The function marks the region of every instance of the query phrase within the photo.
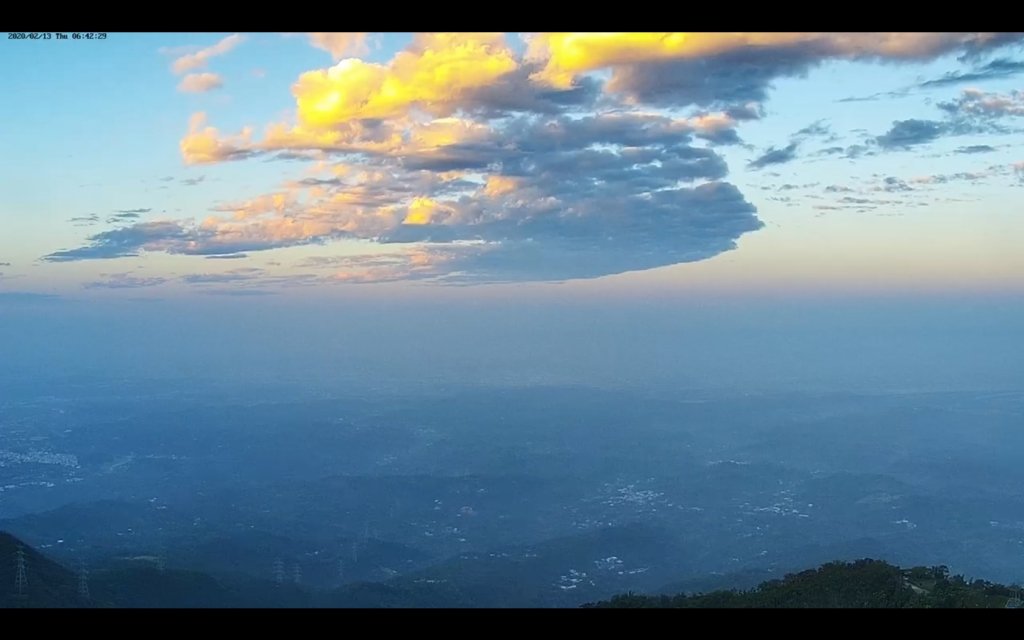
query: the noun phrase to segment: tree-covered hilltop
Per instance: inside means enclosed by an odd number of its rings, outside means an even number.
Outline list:
[[[1010,587],[981,580],[969,581],[960,575],[950,576],[946,566],[905,569],[878,560],[865,559],[852,562],[832,562],[815,569],[787,575],[783,579],[767,581],[750,590],[720,590],[707,593],[649,596],[629,593],[583,606],[593,608],[999,608],[1018,605],[1018,586]]]

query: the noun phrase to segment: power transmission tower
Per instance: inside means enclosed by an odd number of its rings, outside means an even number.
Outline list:
[[[1008,599],[1005,605],[1005,608],[1020,608],[1024,607],[1024,600],[1021,599],[1021,593],[1020,589],[1015,589],[1012,596]]]
[[[339,557],[337,567],[338,571],[338,575],[339,581],[344,582],[344,576],[345,578],[344,569],[344,560]]]
[[[352,546],[352,559],[354,563],[358,562],[358,541],[353,541]]]
[[[285,584],[285,561],[280,558],[273,561],[273,581],[280,587]]]
[[[90,594],[88,582],[88,571],[84,561],[81,561],[80,564],[78,578],[78,594],[80,598],[86,601],[90,599]]]
[[[28,584],[27,580],[26,559],[24,549],[20,546],[16,553],[16,568],[15,585],[18,597],[22,597],[26,595],[27,588]]]
[[[302,580],[302,574],[300,564],[296,563],[293,568],[292,576],[294,585],[300,585]]]

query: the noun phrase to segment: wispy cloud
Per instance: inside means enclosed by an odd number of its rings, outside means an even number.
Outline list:
[[[910,119],[894,122],[891,128],[886,133],[875,138],[876,143],[884,148],[889,149],[899,148],[904,149],[914,146],[924,144],[935,140],[948,130],[948,126],[945,122],[931,120]]]
[[[168,281],[166,278],[153,276],[149,277],[140,277],[132,275],[129,273],[119,273],[115,274],[101,274],[103,279],[85,283],[84,287],[88,289],[122,289],[147,288],[162,285]]]
[[[243,42],[244,38],[239,34],[233,34],[222,39],[214,45],[196,50],[177,57],[172,63],[171,67],[174,74],[181,74],[205,67],[212,58],[226,54]]]
[[[818,120],[797,131],[793,136],[794,139],[799,139],[817,137],[830,137],[832,134],[831,126],[824,120]]]
[[[767,151],[757,158],[748,163],[748,167],[752,169],[761,169],[768,166],[787,163],[792,161],[797,157],[796,153],[798,145],[795,141],[785,147],[779,148],[771,147]]]
[[[965,89],[957,99],[939,104],[939,107],[956,116],[994,119],[1015,116],[1024,116],[1024,92],[1018,91],[1012,91],[1008,94],[987,93],[977,89]]]
[[[880,92],[864,96],[850,97],[839,100],[839,102],[850,102],[873,101],[884,99],[901,98],[921,90],[934,89],[963,84],[975,83],[1006,78],[1024,72],[1024,62],[1005,58],[999,58],[969,69],[950,71],[938,77],[922,81],[912,85],[889,91]]]
[[[953,152],[957,154],[971,154],[988,153],[996,151],[996,148],[990,145],[970,145],[968,146],[962,146]]]
[[[883,191],[892,193],[895,192],[904,192],[911,191],[914,189],[902,179],[893,176],[889,176],[884,179],[880,188]]]
[[[357,32],[348,33],[328,32],[316,32],[307,34],[311,44],[316,47],[329,52],[336,61],[350,55],[355,56],[366,54],[370,51],[367,42],[367,33]]]
[[[224,85],[223,77],[215,73],[205,72],[203,73],[191,73],[184,76],[177,87],[179,91],[187,93],[203,93],[222,88]]]
[[[44,256],[43,260],[53,262],[63,262],[80,260],[114,258],[136,256],[141,248],[146,245],[155,246],[163,246],[176,241],[188,242],[189,232],[177,222],[151,222],[149,223],[137,223],[130,226],[99,233],[89,237],[90,244],[79,248],[59,251]]]
[[[976,171],[974,172],[960,172],[949,174],[937,174],[912,178],[910,181],[916,184],[943,184],[956,181],[966,181],[975,182],[990,177],[991,171]]]
[[[107,223],[122,223],[139,219],[142,214],[150,212],[152,209],[120,210],[110,215],[107,219]]]
[[[98,223],[100,219],[98,214],[93,213],[82,216],[78,216],[70,218],[69,221],[76,226],[90,226]]]
[[[917,86],[924,88],[932,88],[963,84],[977,83],[982,81],[1006,78],[1024,72],[1024,62],[1005,58],[998,58],[985,64],[966,71],[954,71],[948,72],[939,77],[920,82]]]

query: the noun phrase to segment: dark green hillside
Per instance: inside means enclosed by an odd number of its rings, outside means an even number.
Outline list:
[[[786,576],[782,579],[767,581],[750,590],[720,590],[702,594],[681,594],[674,596],[646,596],[629,593],[587,606],[601,608],[1003,608],[1014,604],[1017,589],[977,579],[969,583],[963,576],[950,576],[945,567],[903,569],[879,560],[864,559],[849,563],[833,562],[818,568]]]

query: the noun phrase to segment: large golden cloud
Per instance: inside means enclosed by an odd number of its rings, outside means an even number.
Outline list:
[[[397,53],[388,64],[369,63],[355,58],[344,59],[332,68],[303,73],[293,87],[300,122],[307,127],[326,128],[355,119],[378,119],[402,116],[415,107],[447,116],[467,91],[489,85],[518,68],[519,63],[514,52],[510,50],[501,34],[421,34],[410,49]]]

